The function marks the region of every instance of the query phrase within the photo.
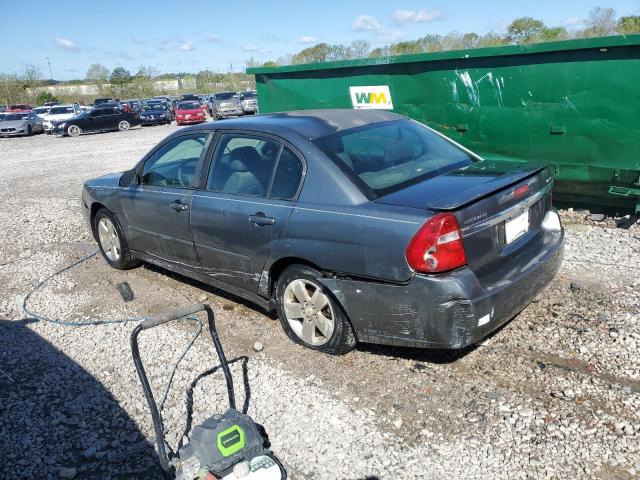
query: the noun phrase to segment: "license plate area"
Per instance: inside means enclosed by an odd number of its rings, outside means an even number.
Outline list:
[[[510,219],[505,221],[504,225],[505,239],[505,244],[508,245],[528,232],[529,228],[529,211],[528,209],[520,214]]]

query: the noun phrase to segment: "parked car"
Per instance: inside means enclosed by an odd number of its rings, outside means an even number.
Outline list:
[[[144,260],[226,290],[269,309],[275,309],[289,338],[309,348],[336,354],[351,350],[357,341],[430,348],[459,348],[478,341],[511,319],[553,278],[562,261],[564,235],[558,214],[551,208],[552,173],[547,167],[485,160],[426,126],[396,114],[379,110],[310,110],[240,118],[181,129],[160,142],[130,170],[86,181],[82,193],[83,210],[106,262],[116,269],[131,268]]]
[[[49,106],[40,106],[42,107],[37,107],[32,110],[33,112],[34,113],[42,119],[44,120],[44,118],[49,111],[51,107]]]
[[[180,96],[180,101],[199,101],[199,99],[198,95],[194,94],[184,94]]]
[[[241,102],[242,108],[244,114],[257,114],[257,91],[246,91],[239,94],[240,102]]]
[[[175,115],[176,125],[194,124],[205,122],[206,118],[205,113],[198,101],[184,101],[177,104]]]
[[[32,111],[33,107],[31,105],[25,104],[11,104],[7,110],[7,111],[14,112],[27,112]]]
[[[148,102],[144,104],[140,113],[140,120],[142,125],[150,125],[171,124],[171,114],[167,105],[163,102],[158,101],[156,102]]]
[[[43,120],[44,131],[48,134],[52,134],[55,123],[56,124],[72,118],[82,112],[81,107],[77,104],[70,104],[68,105],[63,105],[53,106]]]
[[[45,102],[44,105],[45,106],[49,107],[57,105],[60,105],[60,102],[54,101],[52,102]]]
[[[4,105],[0,105],[0,113],[2,113],[6,111],[7,109],[8,108]]]
[[[211,104],[210,113],[214,119],[219,119],[231,117],[241,116],[243,115],[243,111],[239,96],[236,92],[221,92],[214,94]]]
[[[27,111],[23,112],[7,112],[2,115],[2,122],[0,122],[0,137],[15,136],[29,136],[35,133],[42,133],[44,130],[41,118],[31,111]]]
[[[68,135],[74,137],[86,132],[117,131],[127,131],[131,126],[140,125],[140,119],[138,113],[128,113],[114,107],[105,107],[99,106],[87,112],[82,112],[67,120],[54,124],[53,132],[62,135]]]

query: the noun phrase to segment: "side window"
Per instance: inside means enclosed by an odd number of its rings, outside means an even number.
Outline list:
[[[302,165],[298,157],[293,154],[288,148],[284,147],[279,158],[270,193],[270,198],[286,200],[291,200],[297,192],[302,175]]]
[[[114,108],[108,108],[103,110],[105,116],[106,115],[116,115],[120,113],[118,109]]]
[[[145,161],[141,181],[143,185],[166,186],[188,188],[192,187],[198,163],[208,137],[207,133],[200,133],[176,138],[161,146],[154,154]]]
[[[96,110],[91,111],[88,116],[91,118],[97,118],[102,116],[102,112],[100,109],[96,109]]]
[[[229,134],[225,134],[220,137],[211,166],[207,183],[207,189],[226,193],[259,196],[266,196],[273,171],[281,146],[278,142],[257,137]]]

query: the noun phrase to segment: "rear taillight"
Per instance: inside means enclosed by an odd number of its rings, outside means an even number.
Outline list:
[[[443,213],[435,216],[426,222],[413,237],[406,250],[406,257],[410,267],[417,271],[427,273],[435,273],[447,271],[466,265],[466,257],[462,240],[462,235],[455,216],[449,213]]]

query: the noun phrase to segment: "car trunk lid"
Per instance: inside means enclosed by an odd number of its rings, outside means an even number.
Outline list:
[[[540,226],[544,216],[551,206],[552,175],[549,169],[545,167],[516,164],[512,162],[483,160],[413,185],[375,200],[375,202],[423,209],[434,212],[450,212],[455,215],[462,233],[462,237],[469,267],[481,278],[499,266],[508,262],[518,251],[526,246],[540,231]]]

